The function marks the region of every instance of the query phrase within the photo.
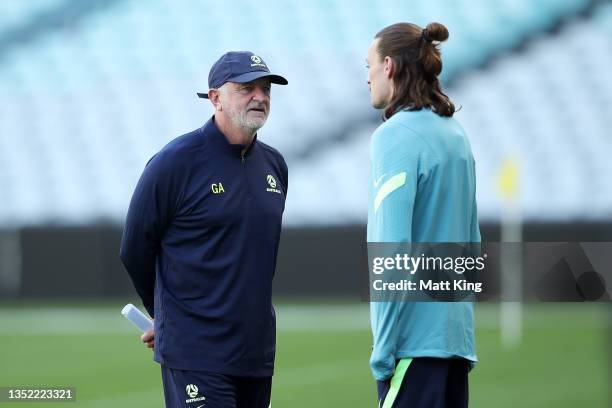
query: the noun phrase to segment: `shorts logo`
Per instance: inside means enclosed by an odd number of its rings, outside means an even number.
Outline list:
[[[206,399],[204,396],[198,397],[198,388],[195,384],[190,384],[186,386],[186,392],[189,398],[185,402],[188,404],[195,402],[203,401]]]
[[[267,177],[267,182],[270,187],[265,190],[268,192],[276,192],[274,193],[282,194],[282,192],[275,187],[277,187],[277,183],[275,179],[272,175],[268,174]]]
[[[186,392],[190,398],[195,398],[198,394],[198,388],[197,386],[193,384],[190,384],[186,386]]]

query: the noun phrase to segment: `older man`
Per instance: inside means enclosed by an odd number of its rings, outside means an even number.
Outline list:
[[[214,116],[202,127],[173,140],[149,161],[135,189],[126,220],[120,256],[149,314],[155,318],[155,329],[142,335],[142,341],[155,350],[154,359],[161,364],[166,407],[238,407],[269,407],[275,351],[275,315],[271,300],[271,291],[288,182],[288,168],[280,153],[257,139],[257,133],[269,116],[271,83],[286,85],[287,79],[271,73],[263,60],[252,52],[227,52],[212,66],[208,79],[209,91],[198,95],[211,101],[215,109]]]

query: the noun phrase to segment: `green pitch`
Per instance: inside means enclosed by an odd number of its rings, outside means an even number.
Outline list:
[[[49,404],[53,407],[116,407],[145,408],[164,407],[159,368],[151,359],[151,352],[139,344],[137,331],[118,314],[122,304],[118,301],[111,304],[51,305],[0,305],[0,386],[71,386],[77,389],[77,403]],[[514,351],[501,348],[496,306],[478,305],[477,313],[478,329],[477,334],[478,352],[481,362],[471,375],[471,407],[608,407],[607,387],[610,383],[610,362],[609,311],[598,305],[554,305],[530,306],[525,309],[523,339],[520,347]],[[371,344],[367,307],[363,304],[303,304],[281,303],[277,306],[278,326],[277,367],[273,385],[272,407],[376,407],[375,387],[368,368],[368,358]],[[41,408],[42,404],[14,404],[0,403],[0,407],[9,406]]]

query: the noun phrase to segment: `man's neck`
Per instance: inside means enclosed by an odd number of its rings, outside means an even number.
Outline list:
[[[256,132],[253,132],[236,126],[230,121],[215,115],[215,123],[220,131],[226,138],[230,144],[234,144],[243,145],[247,147],[251,144],[253,139]]]

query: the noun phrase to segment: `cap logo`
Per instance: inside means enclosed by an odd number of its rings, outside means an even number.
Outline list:
[[[256,55],[252,55],[250,58],[252,62],[252,64],[250,64],[251,68],[254,67],[262,67],[266,69],[267,69],[266,65],[265,64],[260,57]]]

